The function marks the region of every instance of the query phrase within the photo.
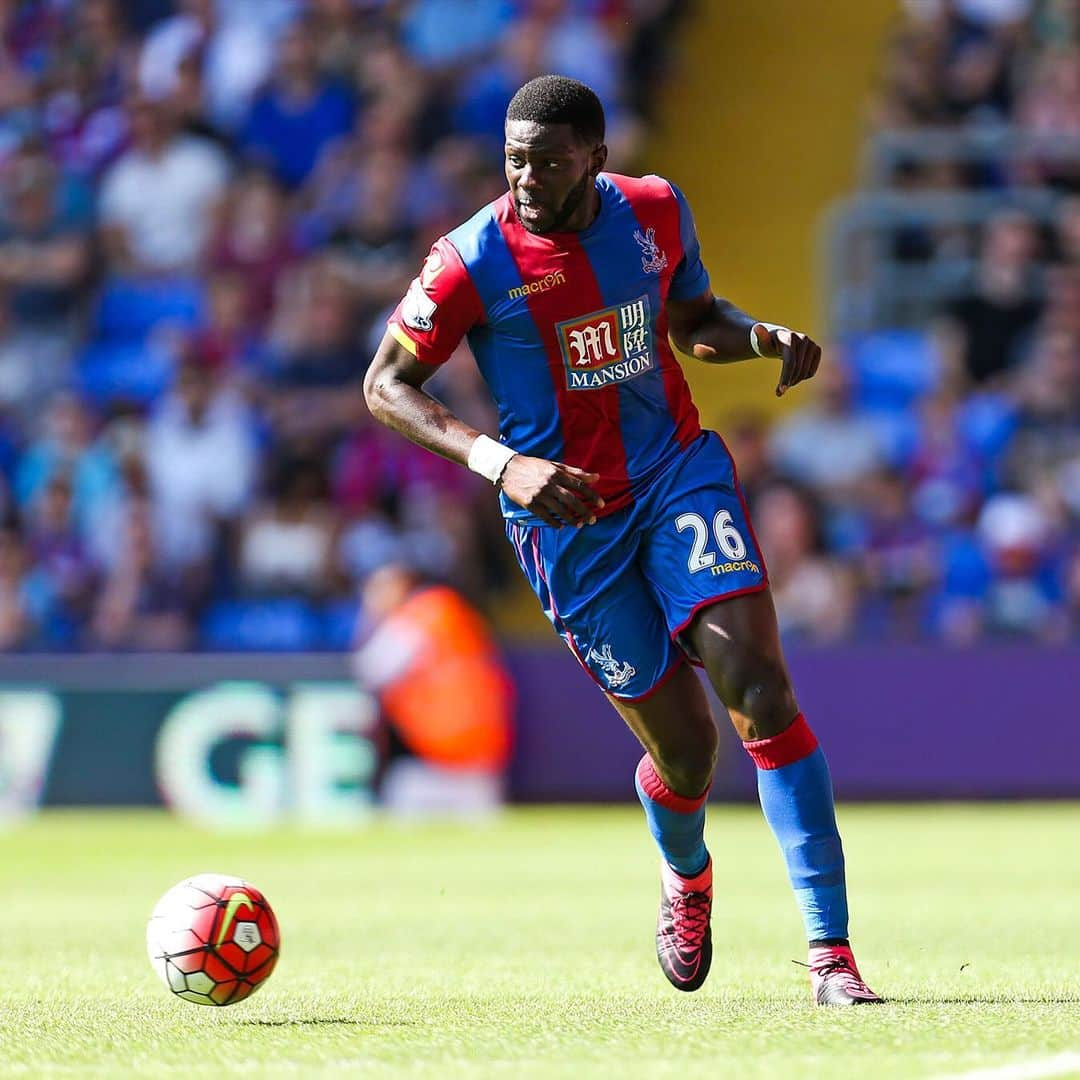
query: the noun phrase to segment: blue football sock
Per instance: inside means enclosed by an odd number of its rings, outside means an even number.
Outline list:
[[[758,791],[763,812],[780,845],[809,941],[848,938],[848,913],[843,850],[836,824],[832,786],[826,759],[801,713],[789,728],[776,737],[743,744],[757,766]]]
[[[664,859],[680,876],[688,878],[695,877],[703,871],[708,861],[708,853],[704,843],[704,831],[707,791],[696,798],[686,798],[671,791],[657,774],[649,757],[645,755],[640,761],[635,774],[635,786],[646,815],[647,823]]]

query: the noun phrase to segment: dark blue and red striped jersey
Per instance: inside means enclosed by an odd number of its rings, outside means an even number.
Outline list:
[[[597,487],[610,513],[628,504],[702,429],[687,383],[668,341],[666,300],[700,297],[710,287],[689,206],[679,190],[658,175],[636,178],[602,172],[596,182],[601,210],[588,228],[579,232],[535,235],[520,225],[508,192],[434,244],[419,275],[389,320],[390,333],[422,363],[442,364],[466,336],[497,406],[501,440],[521,453],[565,462],[600,475]],[[515,519],[537,520],[504,498],[504,514]]]

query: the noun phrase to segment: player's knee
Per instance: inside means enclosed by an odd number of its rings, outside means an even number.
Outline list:
[[[783,731],[790,723],[797,710],[794,694],[787,674],[782,663],[775,659],[750,651],[731,650],[730,655],[719,663],[719,671],[710,670],[716,690],[726,706],[750,720],[758,737],[770,737]]]
[[[654,753],[654,763],[666,785],[677,794],[690,798],[697,796],[710,785],[716,765],[719,741],[716,726],[710,716],[707,723],[703,723],[695,730],[693,738],[659,746]]]

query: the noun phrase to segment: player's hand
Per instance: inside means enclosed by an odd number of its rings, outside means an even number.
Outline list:
[[[806,334],[786,329],[780,329],[769,332],[759,323],[755,329],[759,346],[762,352],[782,360],[781,371],[775,393],[779,398],[790,388],[800,382],[813,377],[817,372],[821,359],[821,347]]]
[[[567,524],[578,527],[596,522],[595,512],[604,506],[604,501],[592,487],[600,476],[559,462],[517,454],[506,464],[499,486],[510,500],[534,514],[547,524],[560,528]]]

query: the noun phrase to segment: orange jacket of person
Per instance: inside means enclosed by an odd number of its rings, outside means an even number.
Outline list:
[[[514,694],[513,686],[482,617],[452,588],[432,585],[416,590],[380,622],[358,651],[356,665],[361,681],[378,694],[384,712],[410,750],[429,763],[450,768],[500,771],[505,767],[510,753]]]

